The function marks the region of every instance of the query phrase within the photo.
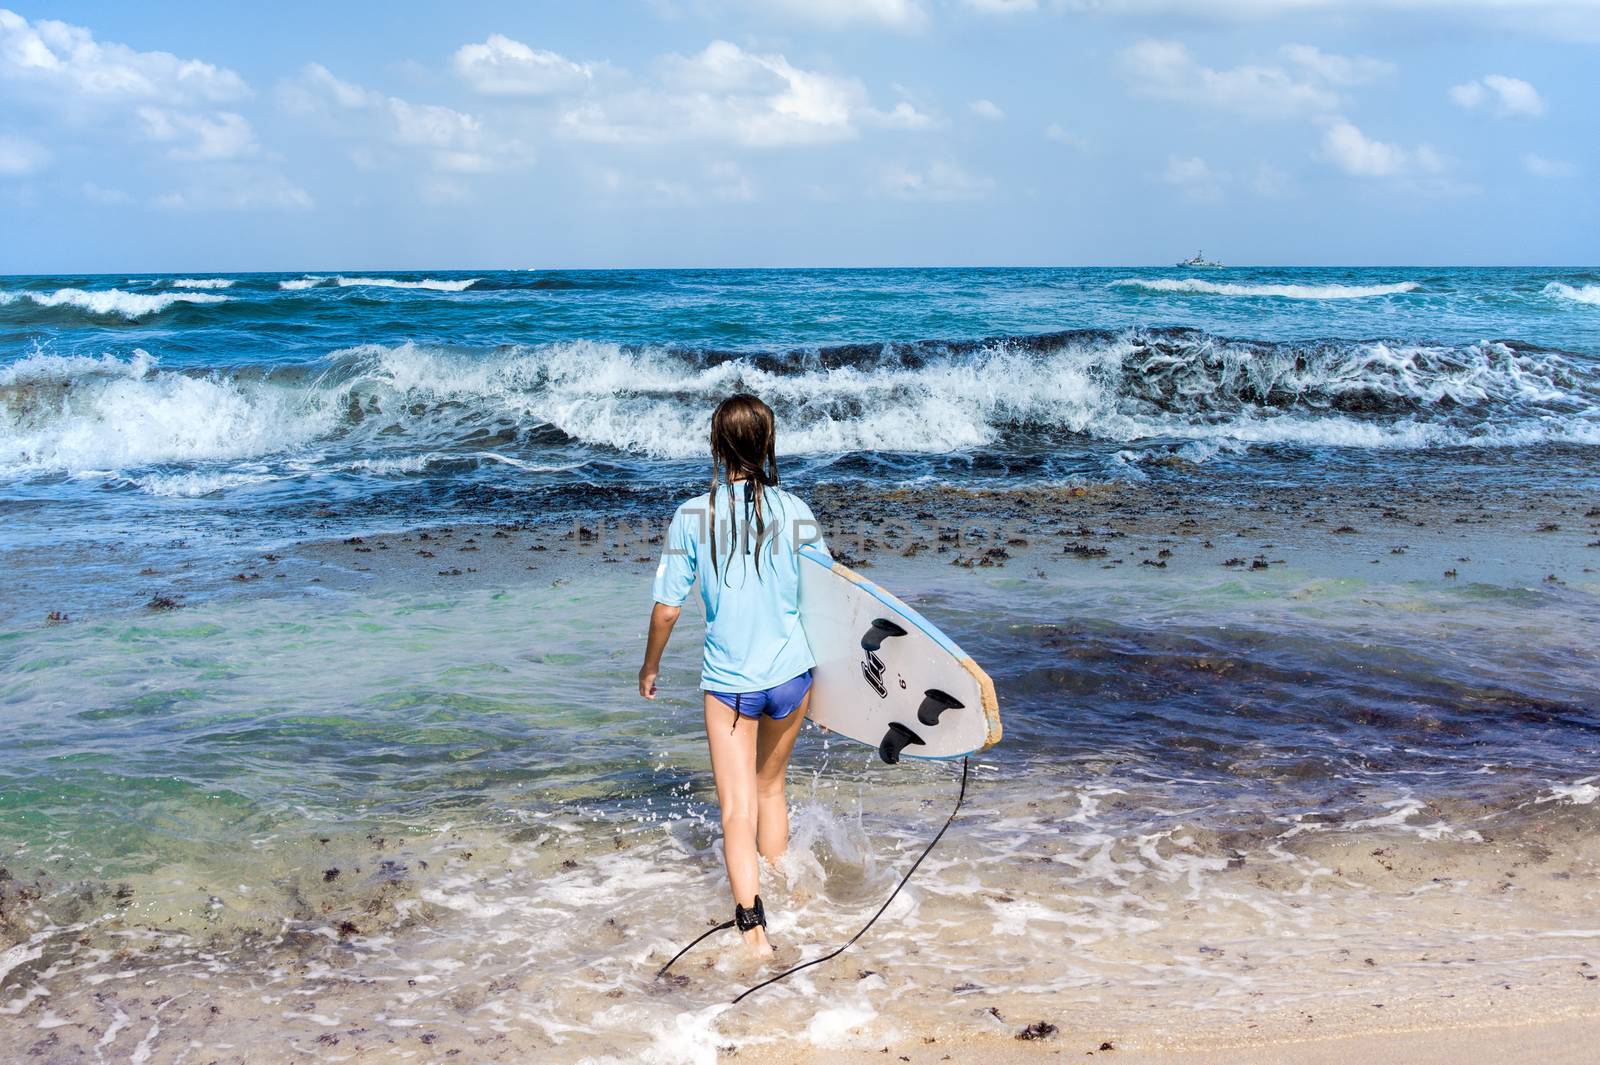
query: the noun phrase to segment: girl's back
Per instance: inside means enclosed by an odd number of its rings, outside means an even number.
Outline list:
[[[672,520],[654,587],[654,600],[674,607],[683,604],[697,576],[707,617],[702,688],[722,692],[747,692],[768,688],[812,668],[815,664],[799,621],[797,548],[808,543],[824,551],[818,524],[810,508],[796,495],[775,486],[758,487],[745,480],[719,486],[680,505]]]

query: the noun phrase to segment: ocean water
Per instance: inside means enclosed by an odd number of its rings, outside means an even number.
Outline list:
[[[1436,996],[1561,999],[1600,963],[1599,587],[1587,567],[1600,486],[1600,271],[1129,269],[420,273],[8,278],[0,287],[0,1024],[9,1045],[107,1060],[264,1060],[336,1052],[519,1060],[713,1062],[720,1048],[795,1040],[826,1046],[986,1030],[1048,1014],[1069,1030],[1243,1024]],[[874,570],[992,670],[1007,740],[975,762],[971,808],[873,934],[851,955],[775,989],[758,1012],[724,1007],[754,976],[723,943],[690,959],[683,984],[653,984],[654,968],[726,907],[698,702],[693,618],[670,650],[662,701],[644,710],[633,694],[650,564],[630,557],[525,571],[529,522],[655,514],[703,482],[709,408],[736,387],[760,392],[778,410],[785,476],[805,493],[979,488],[1020,498],[1080,485],[1111,500],[1156,488],[1191,508],[1093,531],[1129,565],[1039,554],[990,570],[880,551]],[[955,766],[878,766],[867,748],[807,733],[794,761],[794,852],[767,888],[775,938],[793,961],[843,941],[879,903],[954,799]],[[1323,532],[1291,515],[1270,537],[1234,513],[1264,491],[1324,506]],[[425,574],[501,551],[504,579],[414,581],[394,563],[427,547]],[[174,611],[143,608],[150,595],[203,572]]]
[[[133,538],[206,540],[239,527],[289,536],[314,511],[332,508],[366,527],[393,517],[474,520],[585,503],[600,489],[619,507],[635,500],[653,508],[703,476],[706,411],[719,397],[742,387],[764,395],[781,417],[788,474],[798,482],[856,477],[874,483],[1046,483],[1147,477],[1163,455],[1261,477],[1316,480],[1408,465],[1421,477],[1458,466],[1540,467],[1522,449],[1594,447],[1600,437],[1600,274],[1576,269],[1001,270],[525,272],[10,278],[0,282],[0,493],[9,543],[58,543],[116,525]]]

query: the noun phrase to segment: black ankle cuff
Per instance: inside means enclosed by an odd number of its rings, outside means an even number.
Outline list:
[[[748,909],[736,903],[735,912],[735,924],[740,932],[746,932],[757,927],[765,928],[767,924],[760,896],[756,895],[753,906]]]

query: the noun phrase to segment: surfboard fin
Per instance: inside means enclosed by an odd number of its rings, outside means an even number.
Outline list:
[[[879,650],[884,640],[888,638],[906,635],[906,630],[901,626],[890,620],[883,618],[879,618],[874,620],[871,626],[861,640],[861,647],[868,652],[875,652]]]
[[[907,745],[924,745],[922,738],[909,728],[898,722],[891,722],[879,746],[879,757],[887,764],[897,764],[900,759],[900,753]]]
[[[920,723],[929,726],[935,726],[939,723],[940,715],[947,710],[962,708],[965,704],[939,689],[927,689],[923,700],[919,707],[917,716]]]

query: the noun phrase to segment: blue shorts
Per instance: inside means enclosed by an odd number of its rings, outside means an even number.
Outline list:
[[[712,691],[708,693],[734,710],[744,718],[757,719],[764,715],[774,720],[781,720],[787,717],[799,707],[812,686],[812,671],[808,670],[796,677],[764,690],[739,693],[725,693]]]

